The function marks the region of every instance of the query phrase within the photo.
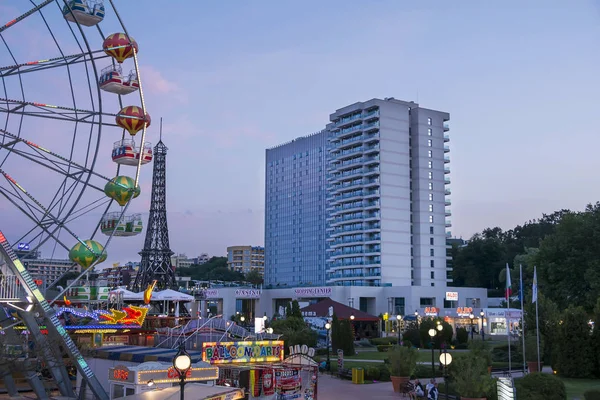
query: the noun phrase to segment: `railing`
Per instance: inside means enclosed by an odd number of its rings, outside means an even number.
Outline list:
[[[17,278],[17,276],[11,275],[4,275],[0,274],[0,301],[16,301],[22,299],[21,292],[21,287]]]

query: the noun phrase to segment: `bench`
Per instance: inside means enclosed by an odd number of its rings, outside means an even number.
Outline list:
[[[352,371],[353,370],[344,368],[342,369],[338,369],[338,377],[343,379],[347,379],[351,380],[352,378]]]

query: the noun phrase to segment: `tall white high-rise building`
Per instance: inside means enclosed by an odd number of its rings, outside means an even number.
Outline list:
[[[448,113],[422,108],[417,103],[385,98],[356,103],[340,109],[330,115],[330,122],[323,132],[267,150],[265,224],[265,281],[270,286],[312,286],[316,285],[339,286],[428,286],[445,287],[447,282],[446,253],[446,228],[450,227],[448,175]],[[309,259],[312,269],[302,264]],[[324,275],[317,273],[321,267]]]
[[[330,116],[329,132],[328,169],[327,283],[331,285],[352,286],[447,286],[446,256],[446,228],[450,227],[450,211],[446,208],[450,203],[449,177],[447,136],[449,113],[420,108],[416,103],[386,98],[385,100],[375,99],[350,105],[338,110]]]

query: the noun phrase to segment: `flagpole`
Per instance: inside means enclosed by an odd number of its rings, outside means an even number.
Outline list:
[[[535,265],[534,267],[534,277],[535,293],[536,315],[536,324],[537,346],[537,356],[538,372],[541,372],[540,351],[540,339],[539,324],[538,309],[537,290],[538,292],[537,283],[537,273]]]
[[[505,295],[507,304],[505,315],[505,320],[507,336],[508,345],[509,367],[509,374],[512,374],[511,359],[511,342],[509,326],[509,320],[510,298],[510,288],[511,290],[510,273],[508,263],[506,265],[506,291]]]
[[[524,312],[524,298],[523,275],[522,266],[520,263],[520,289],[521,311],[521,325],[522,341],[522,345],[523,351],[522,349],[523,367],[523,374],[526,370],[526,364],[525,351],[526,353],[525,344],[525,335]]]

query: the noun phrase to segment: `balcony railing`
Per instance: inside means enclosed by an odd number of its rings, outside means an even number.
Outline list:
[[[11,275],[4,275],[0,274],[0,301],[17,301],[22,298],[21,294],[21,286],[18,282],[17,276]]]

